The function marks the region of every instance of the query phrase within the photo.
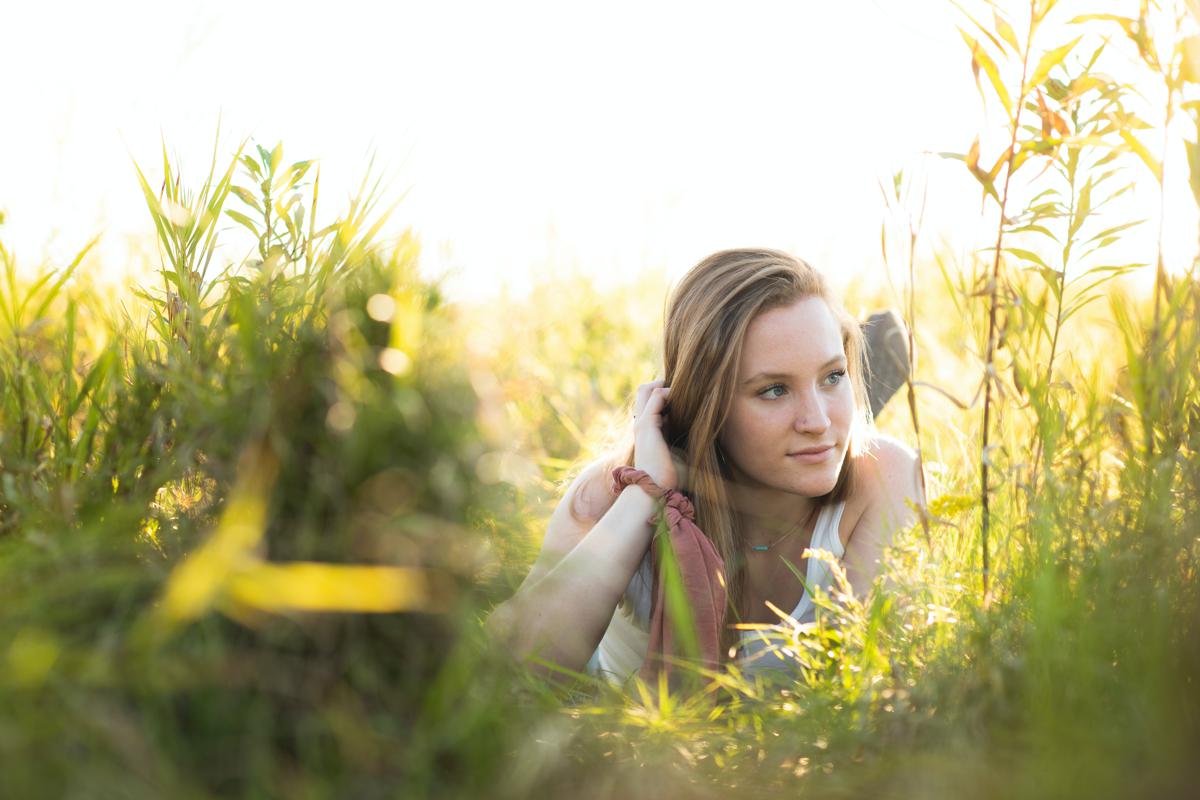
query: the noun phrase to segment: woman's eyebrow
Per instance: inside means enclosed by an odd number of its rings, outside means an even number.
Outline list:
[[[763,380],[785,379],[791,377],[791,373],[777,372],[769,372],[766,371],[757,373],[742,381],[742,385],[754,383]],[[846,361],[846,356],[843,354],[837,354],[830,358],[818,368],[818,372]]]

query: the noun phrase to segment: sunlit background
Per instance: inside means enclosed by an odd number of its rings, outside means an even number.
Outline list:
[[[1160,234],[1168,271],[1191,265],[1200,229],[1200,0],[804,0],[703,3],[219,2],[116,0],[110,3],[6,3],[0,16],[0,679],[0,798],[329,797],[560,798],[801,795],[805,797],[1189,797],[1200,783],[1200,538],[1200,283],[1156,271]],[[664,683],[548,682],[524,669],[542,633],[601,633],[556,602],[606,594],[573,572],[605,558],[597,538],[531,583],[532,566],[589,523],[577,512],[547,544],[547,531],[592,499],[563,489],[585,467],[627,455],[636,387],[662,371],[661,313],[666,284],[716,249],[750,245],[778,247],[810,259],[842,289],[852,315],[896,306],[912,332],[911,378],[878,415],[878,430],[919,452],[920,523],[892,532],[893,515],[861,516],[884,544],[877,591],[861,593],[830,563],[837,591],[811,593],[822,622],[759,631],[781,645],[779,682],[679,665],[686,695]],[[289,164],[320,159],[320,208],[294,231],[234,216],[264,194],[310,205],[312,185],[288,197]],[[263,190],[244,161],[229,197],[195,199],[214,158],[220,175],[242,141],[271,176]],[[346,207],[366,172],[387,178],[382,206],[397,205],[384,234]],[[683,653],[689,617],[672,567],[655,578]],[[903,227],[924,185],[929,198],[916,259],[908,259]],[[764,567],[765,589],[731,597],[757,618],[753,599],[780,598],[789,573]],[[905,479],[863,459],[880,484],[850,487],[870,505]],[[1003,202],[987,201],[965,163],[1004,180]],[[742,564],[737,535],[718,537],[725,565]],[[912,204],[883,198],[902,167]],[[874,386],[898,365],[872,352]],[[1015,121],[1026,160],[1006,159]],[[1002,97],[1028,100],[1012,121]],[[215,262],[203,248],[218,226]],[[445,293],[425,278],[448,274]]]
[[[879,179],[902,167],[925,175],[930,188],[924,242],[972,242],[984,225],[976,185],[959,163],[922,154],[966,150],[982,123],[980,104],[952,7],[943,0],[868,0],[757,2],[736,7],[715,3],[461,3],[157,2],[123,0],[113,3],[28,3],[6,9],[0,36],[0,72],[5,84],[0,174],[0,208],[8,213],[3,237],[26,269],[66,261],[96,234],[102,234],[95,261],[116,281],[153,255],[152,228],[136,181],[132,158],[161,177],[161,139],[197,183],[204,176],[219,127],[222,164],[246,136],[269,147],[283,140],[287,159],[320,158],[323,213],[335,214],[365,172],[372,152],[397,207],[391,232],[411,225],[424,243],[423,268],[431,274],[449,273],[451,295],[479,298],[568,270],[623,283],[650,269],[676,275],[716,248],[751,245],[781,247],[811,260],[838,282],[881,271]],[[1170,216],[1165,257],[1176,270],[1193,256],[1194,218]],[[1149,184],[1129,198],[1157,213],[1157,187]],[[233,232],[219,257],[238,262],[246,252]],[[1143,254],[1153,249],[1154,225],[1141,231]],[[1182,172],[1171,187],[1190,210]]]

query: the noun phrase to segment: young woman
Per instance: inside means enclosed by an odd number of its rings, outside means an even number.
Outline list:
[[[828,290],[821,276],[806,263],[781,251],[752,249],[720,251],[697,264],[674,289],[666,314],[663,379],[640,386],[635,403],[631,445],[586,467],[575,479],[551,517],[540,556],[516,594],[493,613],[487,626],[520,656],[534,656],[576,671],[585,669],[621,683],[644,665],[656,608],[652,521],[667,500],[692,515],[704,548],[719,555],[713,595],[728,603],[720,625],[719,654],[750,670],[784,664],[758,634],[733,629],[734,622],[780,623],[774,608],[789,610],[798,622],[812,621],[816,612],[810,595],[783,560],[797,566],[810,584],[830,590],[833,578],[823,562],[803,557],[806,548],[825,549],[841,560],[856,597],[865,595],[879,571],[881,554],[897,529],[912,523],[911,503],[922,503],[914,453],[873,431],[865,397],[861,330]]]

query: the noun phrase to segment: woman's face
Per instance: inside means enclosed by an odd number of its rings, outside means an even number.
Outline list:
[[[824,495],[835,487],[846,454],[855,405],[839,323],[823,298],[808,296],[792,304],[762,312],[750,323],[744,343],[730,414],[718,438],[736,482],[754,487],[769,488],[811,497]]]

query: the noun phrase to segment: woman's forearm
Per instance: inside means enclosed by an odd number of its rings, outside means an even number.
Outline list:
[[[583,668],[606,630],[615,608],[646,552],[653,530],[648,522],[658,504],[638,487],[625,488],[610,508],[572,550],[536,583],[523,587],[511,598],[496,609],[486,623],[488,628],[520,658],[537,657],[575,671]]]

